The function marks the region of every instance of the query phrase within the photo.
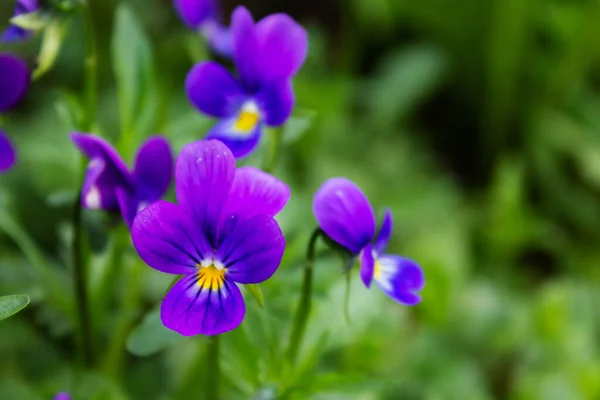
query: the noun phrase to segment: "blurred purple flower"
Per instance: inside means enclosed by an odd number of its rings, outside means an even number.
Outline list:
[[[166,327],[186,336],[219,334],[235,329],[245,317],[245,304],[237,284],[256,284],[273,276],[281,261],[286,241],[278,225],[273,217],[283,209],[291,194],[287,185],[272,176],[253,167],[243,167],[236,170],[235,160],[230,150],[218,140],[192,142],[184,147],[176,162],[175,175],[175,186],[178,204],[161,201],[154,203],[139,213],[133,223],[132,238],[139,255],[150,267],[165,273],[185,276],[173,286],[163,300],[161,307],[161,320]]]
[[[30,84],[30,72],[25,62],[9,54],[1,54],[0,55],[0,113],[3,113],[14,107],[22,98],[25,94]],[[0,130],[0,172],[4,172],[13,166],[16,160],[16,155],[14,147],[12,143],[4,131]]]
[[[129,172],[127,167],[114,148],[105,140],[97,136],[79,133],[72,133],[71,138],[74,143],[90,160],[87,169],[81,197],[83,207],[89,209],[101,209],[109,211],[120,211],[125,222],[130,228],[136,214],[150,204],[160,199],[166,191],[171,181],[173,166],[173,161],[170,146],[166,139],[158,136],[152,137],[142,144],[136,156],[133,172]]]
[[[385,253],[392,230],[393,224],[390,209],[386,210],[383,222],[379,234],[375,237],[376,222],[373,210],[368,200],[361,190],[352,182],[344,178],[332,178],[324,183],[314,196],[313,211],[320,227],[330,238],[349,250],[353,254],[360,257],[360,275],[366,287],[369,287],[374,279],[383,292],[393,299],[405,305],[414,305],[420,302],[421,298],[417,293],[423,288],[425,283],[423,271],[419,265],[412,260],[399,256]]]
[[[174,5],[182,21],[192,30],[202,33],[213,50],[222,55],[227,57],[231,57],[232,51],[231,35],[230,30],[221,24],[217,0],[174,0]]]
[[[32,36],[32,32],[31,31],[12,24],[7,28],[5,29],[0,38],[0,42],[12,42],[25,40]],[[15,8],[12,16],[17,16],[37,11],[40,7],[40,4],[39,0],[16,0]]]
[[[218,139],[227,145],[237,159],[250,153],[259,143],[263,124],[270,126],[281,126],[290,116],[294,103],[294,95],[291,79],[298,71],[306,57],[308,46],[307,32],[287,14],[271,14],[255,24],[246,7],[238,6],[232,16],[232,35],[234,59],[240,79],[235,77],[221,65],[215,62],[203,62],[195,65],[188,75],[186,81],[186,92],[193,105],[206,114],[221,119],[208,133],[207,138]]]
[[[53,400],[71,400],[71,396],[66,392],[61,392],[56,394]]]

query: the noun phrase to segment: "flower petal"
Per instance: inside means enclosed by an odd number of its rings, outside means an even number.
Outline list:
[[[10,25],[2,34],[0,38],[0,42],[12,42],[25,40],[32,36],[33,32],[22,28],[15,25]],[[18,16],[24,14],[33,12],[39,9],[39,4],[38,0],[17,0],[15,6],[13,16]]]
[[[273,217],[279,213],[287,203],[290,197],[290,189],[286,184],[273,176],[255,167],[249,166],[237,168],[227,207],[226,216],[237,216],[243,219],[262,214]]]
[[[282,259],[285,246],[285,239],[276,221],[271,217],[264,215],[256,215],[237,224],[233,230],[224,240],[214,256],[225,265],[227,278],[239,283],[246,284],[259,283],[271,277],[277,269]]]
[[[4,112],[15,106],[25,94],[30,83],[30,73],[28,68],[24,61],[9,54],[0,54],[0,112]]]
[[[393,299],[405,305],[416,305],[421,301],[421,297],[417,294],[425,285],[424,273],[420,266],[412,260],[399,256],[386,254],[378,259],[374,278],[384,293]]]
[[[134,246],[144,262],[154,269],[171,274],[185,274],[193,272],[206,255],[211,254],[212,250],[206,238],[194,227],[193,223],[180,207],[174,204],[161,200],[150,205],[138,213],[133,222],[131,233]]]
[[[201,25],[201,31],[208,42],[212,50],[224,57],[231,58],[233,54],[233,41],[231,29],[224,26],[221,23],[214,19],[208,19]]]
[[[245,316],[245,304],[240,291],[235,283],[225,279],[220,288],[202,287],[198,284],[198,274],[190,274],[178,281],[170,290],[163,300],[161,307],[161,318],[164,326],[185,336],[192,336],[200,334],[207,335],[217,335],[234,329],[239,326]]]
[[[134,219],[138,212],[141,211],[140,204],[139,200],[133,195],[123,188],[120,187],[116,189],[116,193],[119,209],[122,217],[128,228],[131,229]]]
[[[72,133],[70,138],[74,143],[90,160],[86,174],[85,181],[82,190],[82,204],[85,208],[92,209],[102,209],[115,211],[119,209],[116,192],[117,187],[122,187],[133,192],[133,186],[131,182],[131,178],[126,166],[112,146],[102,138],[90,134]]]
[[[392,233],[393,225],[393,221],[391,211],[388,207],[385,212],[384,218],[378,235],[375,241],[374,248],[376,253],[380,255],[384,253],[387,247],[390,237]]]
[[[225,144],[232,153],[235,158],[242,158],[249,154],[255,149],[259,142],[262,135],[262,127],[260,123],[258,123],[249,131],[241,131],[236,128],[236,125],[238,121],[238,116],[237,115],[232,118],[222,120],[213,126],[207,135],[205,139],[216,139]]]
[[[195,30],[199,28],[201,24],[202,24],[215,13],[215,8],[214,0],[174,0],[174,6],[181,19],[190,29]]]
[[[288,14],[278,13],[270,15],[259,21],[256,25],[256,34],[260,49],[260,67],[262,82],[266,83],[282,79],[287,79],[296,74],[305,60],[308,52],[308,36],[306,30],[292,18]]]
[[[235,160],[230,150],[222,143],[216,140],[204,140],[188,144],[182,150],[176,162],[176,193],[178,202],[184,211],[193,217],[195,223],[207,236],[210,243],[215,247],[218,242],[219,231],[222,226],[225,208],[235,174]]]
[[[263,87],[258,93],[255,98],[263,114],[265,123],[271,126],[278,126],[286,122],[292,112],[295,99],[292,83],[290,79],[281,79]]]
[[[11,141],[4,131],[0,130],[0,172],[4,172],[11,168],[14,164],[16,160],[16,153],[13,145]]]
[[[133,178],[136,186],[136,194],[141,202],[151,203],[161,198],[167,190],[173,174],[173,159],[169,143],[165,138],[158,136],[154,136],[145,141],[140,148],[136,156]]]
[[[258,89],[261,82],[261,69],[262,63],[258,64],[261,56],[256,30],[253,19],[249,11],[243,6],[239,6],[232,12],[231,25],[233,51],[233,55],[237,70],[244,85],[248,91],[253,92]]]
[[[373,279],[375,262],[373,255],[373,250],[371,245],[367,244],[363,250],[360,256],[360,276],[363,282],[367,288],[369,288]]]
[[[313,211],[320,227],[329,237],[355,254],[359,253],[373,238],[375,231],[375,219],[373,210],[367,198],[354,183],[344,178],[332,178],[324,183],[314,196]]]
[[[239,108],[247,96],[239,82],[221,65],[215,62],[209,61],[197,64],[191,69],[186,78],[185,86],[187,95],[190,101],[201,111],[211,116],[219,118],[231,117]]]

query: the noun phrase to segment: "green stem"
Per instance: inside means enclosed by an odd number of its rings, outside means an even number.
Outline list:
[[[281,144],[281,136],[282,134],[281,129],[275,129],[270,131],[268,143],[268,147],[263,168],[263,172],[272,173],[275,168],[278,158],[279,149]]]
[[[209,338],[209,342],[206,355],[207,379],[205,384],[206,392],[205,399],[218,400],[219,398],[219,380],[220,376],[219,353],[219,347],[220,335],[216,335]]]
[[[299,348],[302,342],[311,306],[312,277],[313,273],[313,266],[315,255],[315,247],[318,239],[323,233],[321,229],[317,228],[313,233],[309,241],[306,256],[306,261],[304,271],[304,277],[300,301],[296,313],[290,337],[288,349],[286,355],[291,364],[295,362]]]
[[[90,132],[94,126],[97,98],[97,66],[98,62],[97,57],[97,52],[96,37],[91,6],[91,1],[88,1],[83,8],[86,30],[86,51],[84,67],[85,100],[86,106],[85,118],[82,127],[84,132]]]

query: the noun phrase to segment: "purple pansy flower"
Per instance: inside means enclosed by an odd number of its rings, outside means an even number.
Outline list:
[[[186,336],[201,334],[214,335],[235,329],[245,317],[245,305],[238,284],[254,284],[262,282],[271,277],[279,266],[284,252],[285,240],[277,222],[273,217],[283,209],[291,194],[287,185],[272,176],[253,167],[243,167],[236,170],[235,160],[230,150],[216,139],[191,143],[184,147],[176,162],[175,175],[175,186],[178,205],[163,200],[152,204],[137,215],[132,226],[132,238],[139,255],[150,267],[169,274],[185,274],[170,290],[163,300],[161,307],[161,320],[166,327]]]
[[[14,107],[22,98],[25,94],[30,84],[30,72],[25,62],[9,54],[0,54],[0,113],[3,113]],[[4,172],[14,165],[16,158],[16,154],[12,143],[4,131],[0,130],[0,172]]]
[[[83,186],[81,199],[83,207],[89,209],[101,209],[109,211],[120,211],[125,223],[130,227],[136,214],[150,204],[160,199],[166,191],[170,183],[173,169],[173,161],[170,146],[166,139],[158,136],[152,137],[145,141],[138,151],[136,157],[133,172],[129,172],[128,168],[116,151],[108,142],[101,138],[90,134],[72,133],[71,138],[74,143],[90,160],[88,166]]]
[[[236,157],[243,157],[252,151],[259,142],[263,124],[274,126],[282,125],[290,116],[294,103],[294,95],[291,79],[297,72],[306,58],[308,43],[306,31],[287,14],[271,14],[255,24],[246,7],[238,6],[233,13],[231,26],[233,46],[233,54],[239,77],[235,77],[221,65],[215,62],[203,62],[194,66],[187,76],[186,87],[188,98],[202,112],[221,119],[209,132],[207,138],[215,138],[225,143]]]
[[[221,24],[217,0],[174,0],[174,6],[183,22],[192,30],[199,32],[205,37],[212,49],[223,56],[230,57],[232,53],[232,42],[230,30]]]
[[[405,305],[414,305],[420,302],[421,298],[417,293],[424,287],[425,282],[422,268],[412,260],[399,256],[385,253],[392,230],[392,219],[390,209],[386,211],[379,233],[375,238],[376,221],[373,209],[367,198],[354,183],[344,178],[332,178],[324,183],[314,196],[313,211],[320,227],[330,238],[349,250],[353,254],[360,257],[360,276],[366,287],[369,288],[374,279],[383,292],[393,299]]]
[[[1,34],[0,41],[7,42],[11,42],[25,40],[29,38],[32,34],[31,31],[12,24]],[[40,4],[39,0],[16,0],[13,16],[18,16],[24,14],[31,13],[36,11],[40,8]]]
[[[71,400],[71,396],[66,392],[60,392],[55,395],[54,400]]]

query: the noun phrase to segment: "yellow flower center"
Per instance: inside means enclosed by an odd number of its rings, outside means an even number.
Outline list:
[[[381,274],[381,265],[378,259],[376,258],[375,257],[374,264],[374,278],[379,278]]]
[[[242,110],[239,114],[235,124],[235,129],[242,132],[246,133],[254,129],[257,124],[259,120],[259,115],[256,111],[252,110]]]
[[[198,269],[197,273],[198,275],[198,279],[197,284],[203,289],[219,290],[224,284],[225,274],[226,270],[220,262],[216,262],[212,261],[209,265],[208,263],[204,261],[201,263],[197,264]]]

